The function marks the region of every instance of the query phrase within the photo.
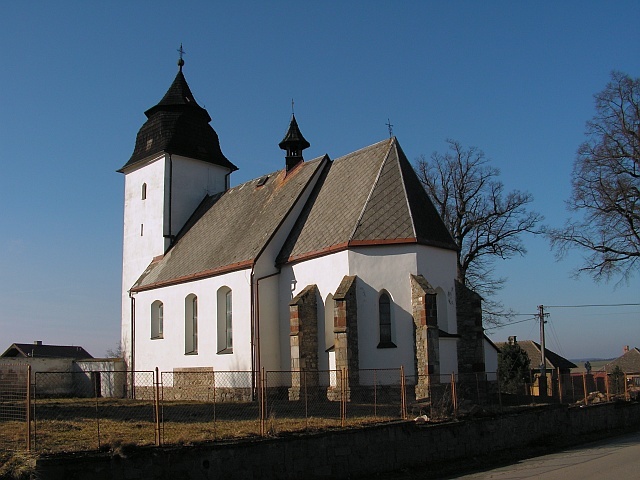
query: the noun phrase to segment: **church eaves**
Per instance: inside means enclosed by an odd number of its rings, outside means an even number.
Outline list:
[[[182,71],[182,63],[180,68],[171,86],[159,103],[146,111],[147,120],[138,132],[133,153],[127,163],[118,171],[123,172],[126,168],[154,155],[164,152],[170,154],[175,154],[211,163],[234,171],[238,168],[227,159],[221,151],[218,135],[209,124],[211,118],[206,110],[197,104]]]

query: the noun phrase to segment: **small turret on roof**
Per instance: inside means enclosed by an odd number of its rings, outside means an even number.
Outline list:
[[[286,172],[290,171],[295,166],[303,160],[302,150],[310,147],[309,142],[304,138],[299,128],[294,114],[292,113],[290,124],[283,140],[279,143],[279,147],[287,152],[286,157]]]

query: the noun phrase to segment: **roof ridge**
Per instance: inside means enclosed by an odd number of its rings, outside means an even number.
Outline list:
[[[381,144],[387,142],[391,139],[385,139],[383,140],[375,143],[365,147],[363,147],[357,150],[336,158],[334,161],[335,162],[354,156],[363,152],[369,149],[372,149],[379,146]]]
[[[280,173],[285,170],[284,168],[278,170],[263,174],[246,181],[233,187],[231,187],[223,193],[238,189],[242,187],[250,184],[266,176],[271,177]],[[326,157],[330,159],[330,157],[326,154],[309,160],[305,160],[301,166],[308,165],[314,162],[318,162],[322,160]]]
[[[391,148],[395,148],[396,152],[396,156],[397,166],[401,179],[401,183],[403,190],[406,203],[409,214],[412,229],[414,237],[417,241],[418,237],[416,227],[410,202],[406,187],[405,178],[400,164],[401,160],[400,155],[398,151],[398,143],[396,137],[393,137]]]
[[[382,172],[387,161],[391,150],[391,145],[390,145],[383,160],[380,164],[375,180],[373,182],[362,208],[349,237],[347,243],[350,243],[353,239],[358,228],[359,227],[365,212],[369,204],[371,197],[377,186]],[[383,142],[379,142],[374,145],[378,145]],[[365,150],[367,147],[360,150]]]

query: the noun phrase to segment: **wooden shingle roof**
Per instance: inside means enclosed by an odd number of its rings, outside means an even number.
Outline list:
[[[134,150],[128,162],[117,171],[121,172],[147,158],[162,152],[180,155],[218,165],[234,171],[238,168],[227,159],[221,151],[218,135],[209,124],[211,118],[206,110],[198,105],[180,68],[171,86],[159,103],[146,111],[147,120],[140,129],[137,135]]]

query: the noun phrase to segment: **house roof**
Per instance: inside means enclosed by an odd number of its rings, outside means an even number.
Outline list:
[[[625,373],[640,373],[640,350],[637,348],[632,348],[621,356],[611,362],[606,364],[604,368],[610,374],[615,368],[617,366]]]
[[[58,358],[89,359],[94,358],[85,349],[79,346],[48,345],[44,345],[40,343],[13,343],[0,357],[5,357]]]
[[[394,137],[336,159],[321,178],[278,256],[278,263],[282,264],[345,249],[351,246],[372,245],[399,243],[417,243],[456,250],[457,246],[419,181],[411,165]]]
[[[530,360],[530,365],[531,369],[537,369],[540,367],[542,359],[541,354],[541,345],[531,340],[518,340],[517,343],[527,354]],[[559,368],[562,369],[566,369],[577,368],[577,365],[565,358],[546,348],[545,349],[546,368],[553,369]],[[500,342],[495,345],[500,349],[508,343],[505,342]]]
[[[169,89],[159,103],[145,112],[148,119],[140,129],[137,135],[134,150],[128,162],[118,171],[122,172],[127,168],[138,163],[147,158],[162,152],[181,155],[221,166],[234,171],[238,168],[228,160],[221,151],[218,135],[209,124],[211,118],[206,110],[198,105],[182,72],[182,64],[180,69]]]
[[[197,279],[244,268],[250,268],[299,198],[316,172],[328,163],[328,158],[324,157],[300,164],[288,173],[283,170],[255,179],[216,195],[206,197],[178,235],[173,247],[160,259],[152,263],[134,285],[133,290],[138,291]]]

